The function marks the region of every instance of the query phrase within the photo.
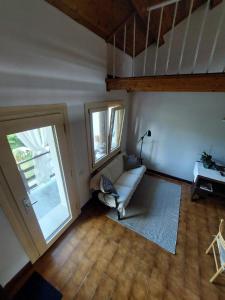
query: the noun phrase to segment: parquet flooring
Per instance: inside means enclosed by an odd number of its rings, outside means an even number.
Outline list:
[[[212,255],[205,255],[205,251],[212,239],[212,235],[217,233],[220,218],[225,217],[225,204],[217,199],[205,199],[194,202],[190,202],[190,185],[182,183],[182,195],[176,255],[170,254],[155,244],[109,219],[105,216],[106,208],[95,202],[87,205],[78,219],[56,244],[32,267],[39,272],[50,282],[63,293],[63,300],[81,299],[86,300],[92,299],[96,300],[109,299],[116,300],[135,299],[139,300],[143,299],[194,300],[220,300],[225,299],[225,277],[220,277],[215,284],[209,283],[209,279],[215,270],[214,261]],[[21,280],[15,289],[22,284]]]

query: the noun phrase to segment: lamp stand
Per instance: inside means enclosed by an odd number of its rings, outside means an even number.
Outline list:
[[[145,136],[146,136],[150,137],[151,135],[151,131],[149,130],[147,130],[143,136],[142,136],[138,142],[142,141],[141,142],[141,144],[139,158],[141,165],[143,164],[142,153],[143,141]]]
[[[139,157],[141,165],[143,164],[142,153],[142,149],[144,137],[143,135],[141,138],[141,144]]]

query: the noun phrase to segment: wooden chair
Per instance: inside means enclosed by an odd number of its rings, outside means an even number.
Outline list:
[[[225,220],[221,219],[219,227],[219,231],[217,235],[214,238],[208,249],[206,250],[206,254],[208,254],[211,249],[213,250],[214,260],[215,260],[216,270],[215,274],[209,280],[212,284],[218,275],[224,272],[225,268],[225,241],[222,235],[223,235],[224,229],[224,221]],[[217,245],[217,247],[219,255],[219,264],[217,259],[215,245]]]

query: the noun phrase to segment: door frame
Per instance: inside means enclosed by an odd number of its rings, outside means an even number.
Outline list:
[[[73,207],[73,221],[79,216],[80,212],[80,205],[78,195],[75,188],[75,184],[71,184],[75,181],[75,165],[72,153],[72,147],[70,139],[70,133],[69,122],[66,104],[53,104],[51,105],[43,105],[7,107],[0,107],[0,123],[2,122],[15,120],[15,123],[18,119],[31,118],[39,116],[49,116],[57,114],[61,115],[63,119],[63,124],[67,146],[69,153],[68,157],[63,158],[68,161],[66,162],[70,167],[70,179],[68,183],[72,196],[71,202],[71,207]],[[3,210],[15,232],[31,262],[33,263],[41,256],[26,225],[21,213],[18,208],[15,200],[8,185],[7,181],[2,170],[0,165],[0,206]],[[62,232],[66,230],[71,224],[71,222],[63,228]],[[53,238],[52,243],[51,241],[50,246],[56,239]]]

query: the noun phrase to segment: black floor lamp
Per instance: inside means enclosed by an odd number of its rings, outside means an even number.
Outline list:
[[[144,137],[146,136],[150,137],[151,135],[151,131],[149,130],[147,130],[143,136],[139,139],[138,144],[141,140],[141,146],[140,150],[139,159],[142,166],[143,159],[142,158],[142,149]]]

